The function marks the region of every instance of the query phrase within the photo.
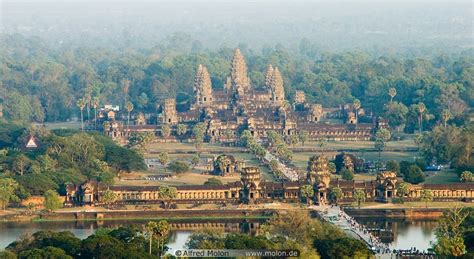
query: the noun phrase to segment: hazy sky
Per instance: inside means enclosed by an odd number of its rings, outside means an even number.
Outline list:
[[[206,47],[234,46],[241,43],[256,47],[281,43],[286,46],[299,44],[302,39],[308,39],[328,48],[368,48],[379,47],[410,48],[416,46],[441,46],[445,49],[473,47],[473,3],[468,0],[278,0],[106,0],[0,0],[0,33],[10,34],[19,33],[29,36],[38,36],[53,43],[60,42],[65,45],[115,46],[122,42],[122,46],[152,46],[162,42],[176,33],[183,33],[189,36],[187,40],[198,40]]]

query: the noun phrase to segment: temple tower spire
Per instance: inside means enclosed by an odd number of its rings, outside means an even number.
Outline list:
[[[201,105],[204,104],[208,104],[212,102],[212,86],[211,79],[209,73],[207,69],[204,65],[200,64],[198,67],[196,75],[194,81],[194,88],[196,96],[196,103]]]
[[[272,101],[275,103],[282,104],[285,100],[284,85],[282,76],[277,66],[273,70],[272,76],[270,82],[270,88],[272,92]]]
[[[270,64],[269,63],[265,77],[265,87],[269,88],[270,90],[271,88],[271,83],[273,75],[273,70],[274,72],[273,66]]]
[[[250,89],[250,80],[247,73],[247,68],[245,60],[242,54],[241,53],[240,49],[236,49],[233,56],[231,74],[231,78],[232,88],[237,90],[238,94],[243,94],[245,91]]]

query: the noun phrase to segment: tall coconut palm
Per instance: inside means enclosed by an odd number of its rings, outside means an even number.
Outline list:
[[[97,109],[99,105],[99,99],[98,97],[94,97],[92,101],[92,103],[94,110],[94,128],[97,129]]]
[[[170,226],[168,222],[164,220],[160,220],[157,224],[156,228],[154,229],[154,233],[156,237],[157,241],[158,258],[161,258],[164,248],[166,241],[170,231]]]
[[[86,92],[85,98],[84,96],[86,103],[87,111],[88,115],[87,119],[90,120],[90,113],[91,107],[92,97],[89,91],[87,94]]]
[[[451,113],[449,109],[445,109],[441,112],[443,113],[441,114],[445,129],[447,127],[447,123],[448,121],[451,117]]]
[[[421,134],[422,131],[422,125],[423,115],[426,110],[426,107],[424,103],[423,102],[419,102],[421,103],[418,103],[419,121],[419,130]]]
[[[152,250],[152,246],[153,238],[155,234],[156,230],[158,227],[158,223],[153,221],[151,221],[147,223],[145,227],[146,229],[147,236],[149,240],[149,253],[151,256]]]
[[[80,110],[81,120],[81,128],[82,132],[84,130],[83,119],[83,110],[86,104],[86,100],[84,98],[80,98],[77,102],[78,103],[76,103]]]
[[[356,122],[358,119],[358,111],[361,107],[361,101],[359,99],[355,99],[353,102],[354,110],[355,108]]]
[[[397,93],[396,89],[392,87],[392,88],[389,89],[388,93],[391,98],[390,101],[391,104],[393,102],[393,98],[397,95]]]
[[[104,132],[106,132],[110,129],[110,125],[111,125],[109,121],[104,121],[103,124],[103,128]]]
[[[129,133],[130,117],[131,112],[134,108],[133,103],[132,103],[129,101],[128,101],[125,106],[127,111],[128,111],[127,126],[127,130]]]

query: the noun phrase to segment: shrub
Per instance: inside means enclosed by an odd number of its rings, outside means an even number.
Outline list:
[[[168,165],[167,169],[177,174],[184,173],[188,171],[189,171],[189,166],[187,163],[180,161],[174,161]]]

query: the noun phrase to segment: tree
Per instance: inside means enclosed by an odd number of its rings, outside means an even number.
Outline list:
[[[205,183],[204,181],[204,185],[211,186],[218,186],[223,184],[222,181],[218,180],[220,179],[214,178],[209,178]]]
[[[157,222],[153,221],[149,221],[146,225],[145,227],[148,240],[149,240],[149,253],[151,256],[152,252],[152,247],[155,230],[158,226]]]
[[[447,127],[447,123],[451,117],[451,113],[448,109],[444,109],[442,112],[441,117],[442,120],[445,128]]]
[[[384,128],[380,129],[376,132],[376,138],[382,139],[384,142],[388,142],[391,138],[391,134],[389,130]]]
[[[42,249],[34,248],[22,251],[18,255],[19,258],[45,258],[64,259],[72,259],[73,257],[66,254],[65,251],[59,248],[49,246]]]
[[[314,191],[313,186],[308,184],[309,185],[304,185],[300,187],[300,192],[303,197],[305,197],[307,205],[308,204],[310,204],[311,198],[314,197]]]
[[[423,182],[425,179],[421,169],[416,165],[412,164],[407,168],[403,170],[401,169],[402,174],[404,175],[404,180],[409,183],[416,184]]]
[[[178,136],[182,136],[186,134],[187,132],[187,126],[184,124],[179,124],[178,123],[176,132]]]
[[[197,123],[193,128],[193,133],[195,144],[196,149],[198,149],[199,150],[201,148],[204,141],[205,132],[206,126],[204,123]]]
[[[309,136],[309,135],[308,131],[304,130],[300,130],[302,131],[299,131],[299,136],[298,134],[299,140],[302,144],[304,146],[306,141],[308,140]]]
[[[163,199],[164,203],[165,209],[168,209],[170,205],[172,199],[175,199],[177,196],[177,189],[174,187],[172,187],[164,185],[165,186],[160,186],[159,190],[159,194],[162,199]]]
[[[169,125],[166,124],[162,126],[162,134],[163,138],[168,138],[171,134],[171,129]]]
[[[158,156],[158,160],[161,165],[165,168],[165,172],[166,171],[166,167],[165,167],[166,165],[169,161],[169,157],[167,152],[160,152]]]
[[[49,190],[45,192],[44,197],[45,198],[44,205],[45,209],[49,211],[53,211],[58,209],[62,207],[62,203],[63,204],[59,195],[56,191],[53,190]]]
[[[14,180],[10,178],[0,178],[0,206],[4,211],[10,201],[18,201],[18,197],[15,194],[15,192],[19,186],[19,184]]]
[[[361,189],[356,189],[354,193],[354,198],[356,201],[358,205],[358,206],[360,210],[360,206],[362,202],[365,202],[366,196],[365,191]]]
[[[454,208],[444,212],[443,216],[438,220],[438,226],[435,231],[436,239],[437,240],[434,246],[434,250],[437,255],[444,257],[456,257],[461,256],[466,253],[466,247],[463,238],[463,230],[464,232],[463,224],[465,220],[469,217],[469,212],[465,211],[460,208]]]
[[[79,108],[80,110],[81,124],[81,128],[82,132],[84,130],[83,119],[83,110],[86,104],[86,102],[84,98],[80,98],[77,102],[76,104]]]
[[[333,238],[315,241],[315,246],[322,258],[374,258],[373,252],[369,250],[366,244],[362,241],[357,239],[345,237],[339,238]]]
[[[146,151],[146,148],[148,144],[152,142],[154,138],[154,134],[151,132],[132,132],[129,137],[128,140],[128,146],[142,152]]]
[[[98,97],[94,97],[92,101],[93,106],[94,110],[94,120],[95,130],[97,127],[97,110],[99,106],[100,102],[99,98]]]
[[[269,166],[272,172],[274,172],[279,169],[279,162],[277,160],[273,159],[269,162]]]
[[[107,205],[109,205],[115,202],[118,198],[117,194],[114,192],[110,190],[106,190],[102,195],[102,202]]]
[[[164,220],[160,220],[154,229],[154,235],[156,238],[157,242],[158,256],[160,259],[164,251],[164,247],[167,241],[168,236],[170,231],[170,226],[168,222]],[[175,187],[170,187],[173,188]]]
[[[422,189],[420,200],[425,203],[426,209],[428,206],[428,202],[431,202],[433,199],[433,194],[431,190],[425,189],[423,191]]]
[[[173,172],[173,173],[178,174],[184,173],[189,171],[189,167],[188,164],[182,161],[173,161],[167,166],[167,170],[168,169]]]
[[[23,154],[19,154],[21,155],[16,156],[12,164],[12,168],[14,172],[20,175],[23,175],[29,164],[31,164],[31,160]]]
[[[381,153],[385,147],[386,146],[386,142],[390,140],[391,136],[391,134],[389,130],[385,129],[379,129],[376,133],[374,147],[379,153],[379,160],[381,156]]]
[[[328,165],[328,169],[331,174],[335,174],[337,170],[336,164],[333,162],[329,162]]]
[[[225,249],[224,237],[224,233],[211,229],[204,229],[204,230],[193,232],[188,239],[185,245],[186,248],[191,249]]]
[[[397,129],[398,133],[405,126],[407,118],[407,115],[409,111],[407,106],[406,106],[402,103],[396,102],[392,102],[390,103],[384,107],[384,115],[392,129]]]
[[[421,133],[423,130],[422,131],[423,116],[426,110],[426,107],[424,103],[423,102],[419,102],[421,103],[418,103],[417,108],[418,112],[419,116],[418,114],[419,126],[419,132]]]
[[[200,158],[198,154],[195,154],[191,159],[191,164],[193,168],[193,169],[199,164],[200,160]]]
[[[386,169],[387,171],[391,171],[396,173],[398,176],[400,173],[400,166],[398,162],[394,160],[391,160],[387,161],[386,165]]]
[[[342,179],[349,181],[354,179],[354,174],[351,170],[345,169],[344,169],[340,171],[340,176],[341,174]]]
[[[133,111],[134,107],[133,103],[129,101],[127,101],[125,105],[125,107],[128,113],[127,120],[127,130],[128,134],[130,133],[129,130],[130,120],[131,112]]]
[[[409,191],[409,184],[404,182],[400,182],[402,183],[398,183],[397,188],[397,195],[403,200],[406,195],[408,195]]]
[[[343,198],[343,193],[341,188],[339,187],[335,187],[331,188],[331,197],[337,206],[339,200]]]
[[[358,111],[361,107],[361,101],[359,99],[355,99],[353,102],[353,104],[355,111],[356,120],[358,120]]]
[[[474,181],[474,175],[469,171],[463,171],[460,176],[460,181],[463,182],[470,182]]]
[[[290,144],[294,147],[296,146],[299,140],[299,139],[298,135],[292,134],[294,135],[290,135],[289,140]]]

